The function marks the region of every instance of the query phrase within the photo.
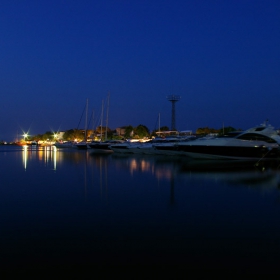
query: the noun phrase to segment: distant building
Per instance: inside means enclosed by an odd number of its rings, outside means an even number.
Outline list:
[[[116,135],[120,136],[124,136],[125,134],[125,128],[121,127],[123,128],[116,128]]]

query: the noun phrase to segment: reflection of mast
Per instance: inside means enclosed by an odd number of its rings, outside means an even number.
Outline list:
[[[102,157],[100,157],[99,164],[99,169],[100,167],[99,171],[100,183],[100,195],[102,198],[102,191],[103,187],[102,178]]]
[[[106,157],[104,162],[104,157],[100,156],[102,157],[99,157],[99,173],[100,191],[100,195],[101,199],[103,196],[103,192],[105,189],[105,198],[107,202],[108,188],[108,182],[107,165],[108,161]]]
[[[85,176],[84,179],[85,195],[85,200],[87,197],[87,169],[88,157],[88,153],[85,153],[85,158],[86,156],[85,161],[85,165],[84,169],[85,167],[84,176]]]
[[[105,168],[104,166],[105,170],[105,185],[106,197],[106,201],[107,203],[108,189],[108,173],[107,166],[108,160],[106,160],[105,163]]]

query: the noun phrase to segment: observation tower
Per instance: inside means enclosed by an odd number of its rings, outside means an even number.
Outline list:
[[[175,117],[176,117],[175,107],[175,103],[180,100],[181,97],[177,95],[169,95],[168,97],[167,95],[168,102],[169,100],[172,104],[171,122],[171,130],[176,130],[176,121]]]

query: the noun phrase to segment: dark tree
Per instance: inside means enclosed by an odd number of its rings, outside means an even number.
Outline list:
[[[84,139],[84,132],[81,130],[75,129],[71,129],[66,131],[65,132],[63,136],[63,140],[68,141],[74,141],[76,139],[80,139],[80,140]]]
[[[149,130],[146,126],[139,124],[141,125],[139,125],[134,129],[135,135],[136,136],[140,137],[138,138],[149,137],[150,133],[149,134]]]
[[[125,136],[124,134],[125,138],[129,138],[133,137],[134,130],[132,126],[130,125],[128,126],[126,126],[125,129]]]

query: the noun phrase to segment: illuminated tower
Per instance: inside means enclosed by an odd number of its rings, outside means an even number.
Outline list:
[[[175,111],[175,103],[180,100],[180,96],[176,95],[169,95],[168,97],[167,95],[168,102],[169,100],[172,104],[172,108],[171,121],[171,130],[176,130],[176,125],[175,114],[176,116]]]

